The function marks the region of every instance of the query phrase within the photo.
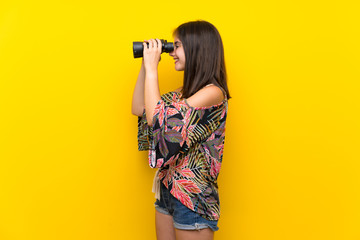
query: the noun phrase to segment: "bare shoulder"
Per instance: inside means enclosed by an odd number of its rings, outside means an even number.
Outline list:
[[[212,85],[208,86],[201,89],[190,97],[186,99],[189,105],[193,107],[209,107],[221,103],[225,98],[223,91],[218,86]]]

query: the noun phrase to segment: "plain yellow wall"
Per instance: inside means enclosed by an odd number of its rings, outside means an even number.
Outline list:
[[[132,42],[156,37],[172,40],[172,31],[183,22],[200,19],[209,21],[217,27],[223,39],[230,94],[223,163],[219,178],[221,209],[220,228],[214,239],[269,240],[360,240],[360,159],[359,92],[360,88],[359,5],[356,1],[186,1],[70,1],[22,1],[4,0],[0,5],[0,240],[82,240],[155,239],[154,198],[151,188],[155,170],[148,167],[147,152],[137,150],[137,117],[131,114],[131,99],[141,61],[132,56]],[[160,92],[165,93],[182,85],[182,72],[175,72],[172,58],[163,53],[159,68]]]

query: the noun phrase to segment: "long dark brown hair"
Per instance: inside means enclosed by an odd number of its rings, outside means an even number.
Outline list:
[[[231,99],[227,85],[227,77],[224,58],[224,50],[222,41],[219,33],[215,26],[206,21],[199,20],[185,23],[181,25],[174,30],[173,35],[178,37],[182,43],[185,55],[185,63],[183,89],[181,90],[182,98],[188,98],[207,85],[212,83],[224,89],[227,95],[227,99]]]

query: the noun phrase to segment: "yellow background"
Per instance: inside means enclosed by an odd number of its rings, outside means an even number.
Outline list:
[[[210,21],[218,28],[224,43],[230,94],[223,163],[219,178],[221,208],[220,229],[215,235],[215,239],[267,240],[360,240],[360,161],[359,92],[360,88],[359,5],[356,1],[194,1],[90,1],[4,1],[0,5],[0,240],[76,240],[155,239],[154,196],[151,189],[154,170],[148,166],[146,151],[137,151],[137,117],[131,114],[131,99],[141,61],[132,56],[132,42],[156,37],[172,40],[172,31],[183,22],[200,19]],[[163,53],[159,68],[159,78],[161,95],[182,85],[182,72],[175,72],[172,58]]]

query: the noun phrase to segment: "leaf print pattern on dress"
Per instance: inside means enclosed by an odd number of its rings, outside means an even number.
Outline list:
[[[145,113],[138,120],[138,132],[139,150],[149,150],[148,154],[150,167],[159,169],[158,177],[170,191],[172,195],[187,207],[207,219],[212,220],[217,220],[220,216],[220,205],[218,193],[217,180],[221,167],[224,146],[225,132],[225,125],[227,113],[227,99],[220,104],[209,107],[194,108],[189,106],[185,100],[180,98],[181,93],[175,92],[171,92],[163,94],[155,107],[153,119],[153,126],[147,125]]]

